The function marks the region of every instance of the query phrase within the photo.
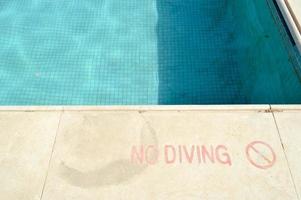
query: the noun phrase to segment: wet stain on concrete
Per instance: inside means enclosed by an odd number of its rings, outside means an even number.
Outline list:
[[[146,169],[148,165],[144,164],[132,163],[130,159],[120,159],[112,162],[104,166],[99,169],[86,172],[83,172],[69,166],[62,162],[59,167],[59,176],[70,184],[78,187],[85,188],[89,188],[121,184],[131,179],[135,176],[140,174]],[[156,133],[150,124],[146,121],[145,125],[142,128],[140,136],[140,145],[152,145],[157,146],[158,144]],[[151,155],[150,155],[150,157],[156,157]]]
[[[80,187],[85,188],[95,187],[109,185],[114,185],[122,183],[128,180],[134,176],[141,173],[148,166],[144,165],[132,164],[130,160],[118,160],[110,163],[100,169],[92,171],[86,172],[82,172],[78,170],[68,166],[63,163],[60,166],[60,173],[61,177],[65,179],[69,184]]]

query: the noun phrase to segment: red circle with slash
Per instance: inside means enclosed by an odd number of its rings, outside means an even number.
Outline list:
[[[246,152],[247,158],[251,164],[258,168],[262,169],[266,169],[270,168],[275,164],[276,160],[276,155],[271,146],[268,144],[262,141],[254,141],[249,144],[248,144],[246,148]],[[255,156],[252,157],[251,154],[252,151],[257,155],[257,159],[254,158]],[[264,150],[268,153],[264,155],[265,154],[261,153]]]

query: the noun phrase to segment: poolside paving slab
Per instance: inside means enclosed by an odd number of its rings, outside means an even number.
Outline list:
[[[60,113],[32,112],[0,112],[0,192],[0,200],[39,200],[40,198],[48,167],[51,153],[60,116]]]
[[[291,7],[293,12],[294,12],[295,16],[298,21],[298,22],[301,26],[301,4],[300,0],[290,0],[288,1]]]
[[[287,111],[285,112],[275,112],[274,114],[284,147],[287,158],[289,163],[290,169],[296,185],[296,189],[298,192],[299,197],[301,197],[301,162],[300,158],[301,152],[301,112],[291,111]]]
[[[83,199],[87,200],[104,199],[171,199],[175,200],[196,199],[244,199],[248,200],[261,199],[298,199],[277,130],[272,113],[253,111],[113,111],[94,111],[64,111],[58,132],[42,199],[47,200]]]

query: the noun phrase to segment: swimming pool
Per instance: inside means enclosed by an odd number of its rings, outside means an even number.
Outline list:
[[[68,0],[64,1],[46,0],[1,0],[0,5],[0,105],[100,105],[161,104],[246,104],[269,103],[301,103],[301,81],[298,71],[301,67],[301,60],[278,15],[272,0],[110,0]]]

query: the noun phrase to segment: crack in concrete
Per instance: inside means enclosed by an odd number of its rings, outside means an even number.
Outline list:
[[[57,128],[56,131],[54,141],[52,147],[52,149],[50,157],[48,164],[48,165],[45,178],[44,181],[42,191],[40,196],[40,200],[42,200],[46,184],[47,181],[50,168],[53,155],[56,142],[58,133],[59,131],[60,126],[63,113],[65,112],[63,111],[59,111],[61,112],[60,115]]]
[[[286,161],[289,171],[290,175],[294,188],[296,195],[298,199],[299,200],[300,200],[299,194],[298,193],[297,188],[294,177],[293,178],[293,174],[291,170],[291,169],[285,149],[282,138],[280,132],[279,127],[277,123],[276,116],[275,118],[274,112],[271,112],[277,131],[278,135],[282,148]]]

